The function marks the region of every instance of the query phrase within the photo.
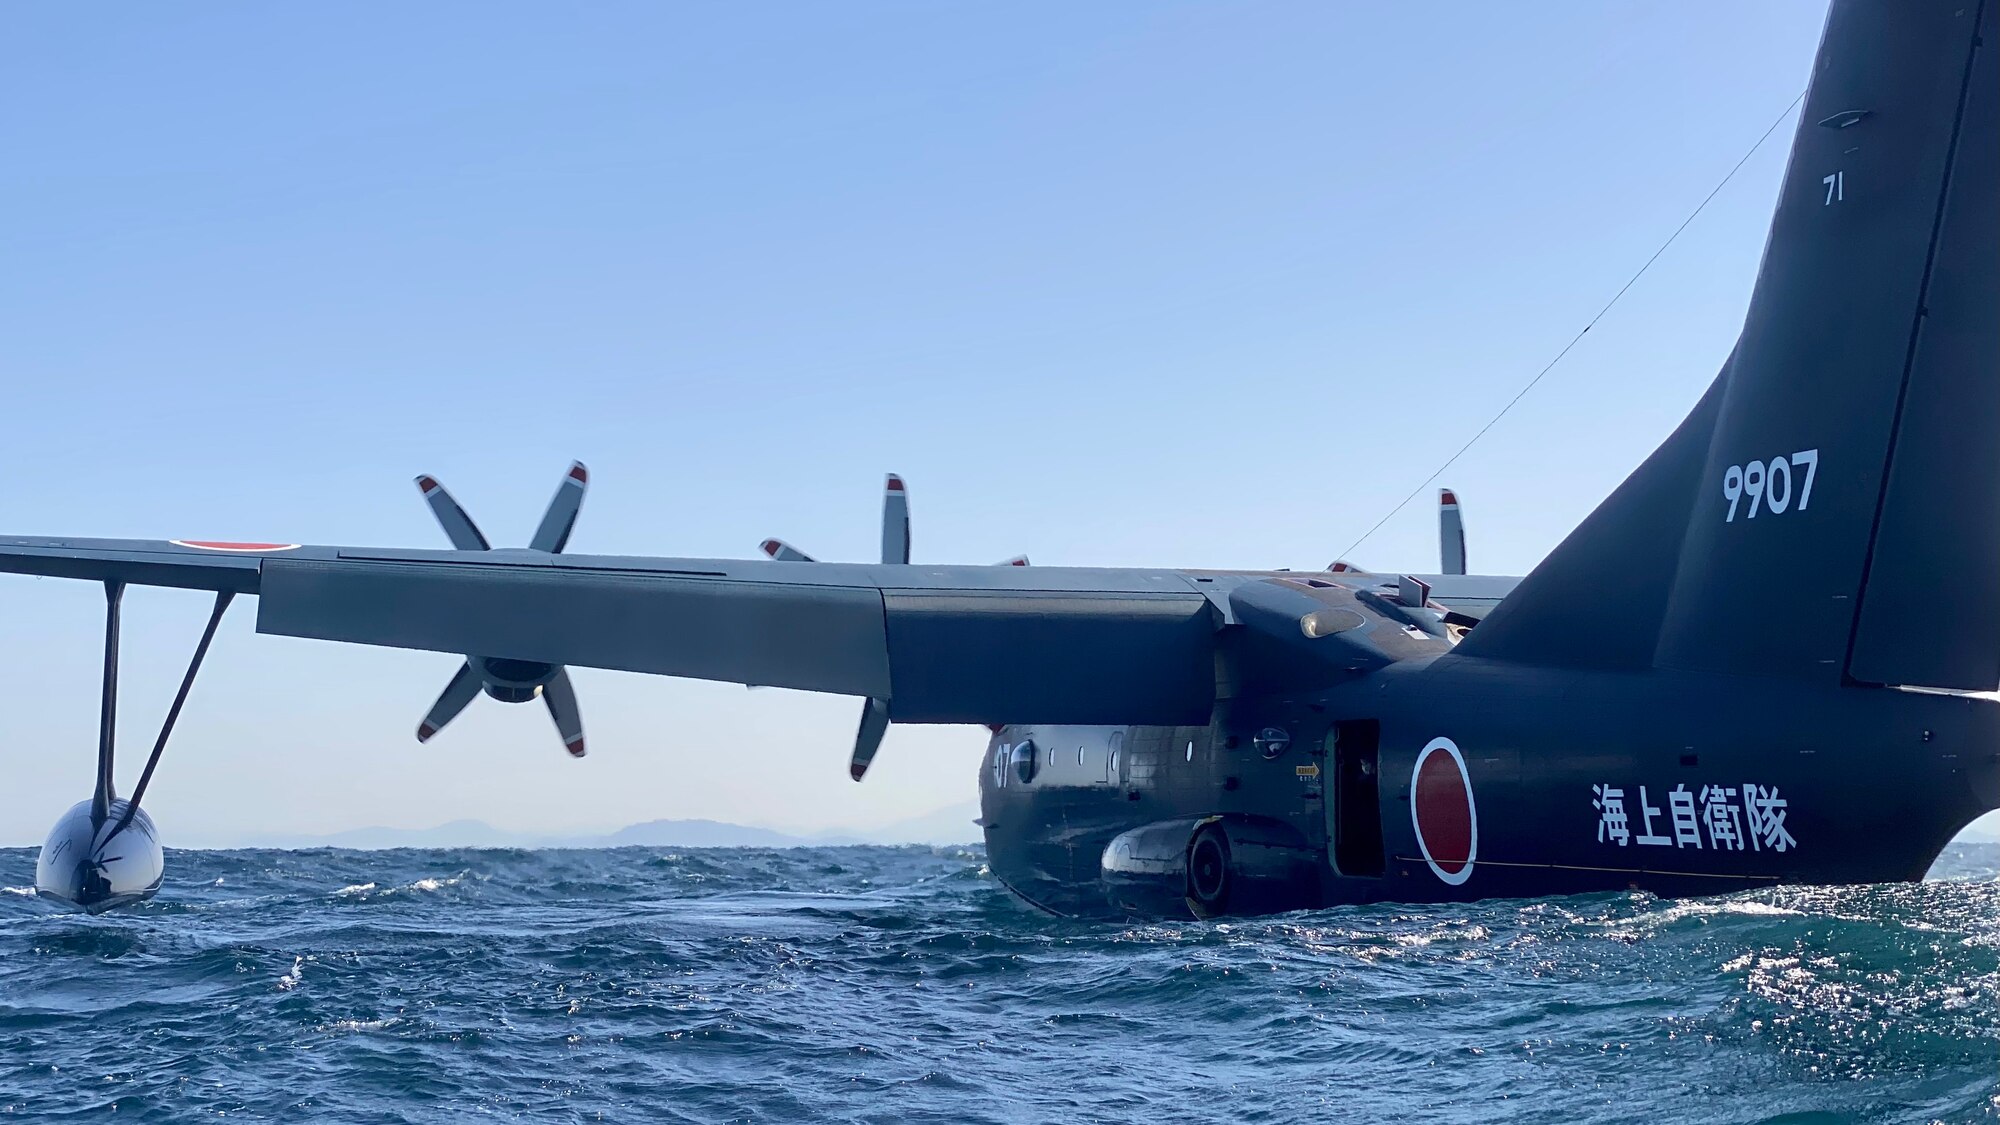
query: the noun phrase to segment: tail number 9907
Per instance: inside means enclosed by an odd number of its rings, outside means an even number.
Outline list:
[[[1726,469],[1723,480],[1723,494],[1730,504],[1724,522],[1733,522],[1746,496],[1749,503],[1746,518],[1755,519],[1760,509],[1768,509],[1774,516],[1793,509],[1794,491],[1796,486],[1796,510],[1803,511],[1809,506],[1820,452],[1815,448],[1794,453],[1788,458],[1782,455],[1774,457],[1767,462],[1753,460],[1741,465],[1731,465]],[[1795,487],[1795,469],[1800,470],[1799,479]]]

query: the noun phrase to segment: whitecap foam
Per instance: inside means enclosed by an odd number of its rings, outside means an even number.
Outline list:
[[[36,892],[34,887],[30,886],[6,886],[0,888],[0,892],[17,895],[28,896],[33,896]]]
[[[343,1019],[334,1021],[326,1026],[329,1031],[363,1032],[386,1029],[399,1021],[393,1017],[373,1020]]]
[[[287,991],[294,989],[302,980],[302,970],[304,957],[295,957],[294,966],[280,978],[277,986],[280,991]]]
[[[410,891],[433,892],[458,884],[463,878],[466,873],[462,872],[458,875],[444,878],[430,877],[422,878],[395,889],[401,891]]]

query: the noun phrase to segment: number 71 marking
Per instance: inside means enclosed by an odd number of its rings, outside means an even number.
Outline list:
[[[1823,178],[1822,182],[1826,189],[1826,197],[1823,205],[1829,206],[1835,202],[1844,200],[1844,171],[1838,171]]]

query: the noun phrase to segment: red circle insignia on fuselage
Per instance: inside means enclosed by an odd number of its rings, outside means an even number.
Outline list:
[[[171,544],[182,547],[215,551],[249,553],[263,553],[293,550],[299,548],[301,544],[245,542],[170,540]]]
[[[1462,755],[1450,738],[1435,738],[1419,753],[1411,776],[1412,821],[1420,851],[1434,874],[1448,885],[1462,885],[1470,876],[1477,854],[1477,814],[1470,781]]]

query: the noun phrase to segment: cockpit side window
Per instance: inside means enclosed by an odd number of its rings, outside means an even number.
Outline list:
[[[1038,772],[1039,762],[1035,746],[1031,740],[1026,740],[1014,745],[1011,754],[1012,771],[1021,783],[1026,784],[1033,781]]]

